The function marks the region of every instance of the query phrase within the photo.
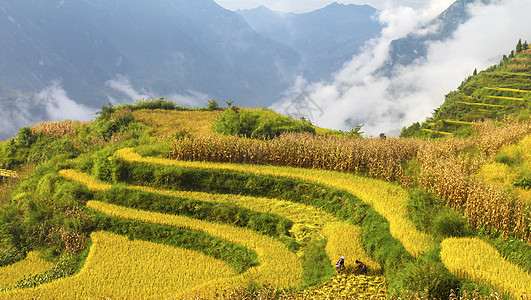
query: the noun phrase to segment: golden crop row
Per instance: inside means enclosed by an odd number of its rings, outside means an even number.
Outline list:
[[[235,276],[235,271],[226,263],[197,252],[139,240],[132,241],[125,237],[105,232],[95,232],[91,235],[93,244],[84,266],[78,274],[68,277],[34,288],[15,290],[0,294],[0,298],[5,299],[116,299],[169,299],[195,287],[218,280]]]
[[[524,295],[531,296],[531,275],[520,267],[505,260],[495,248],[478,238],[451,238],[443,241],[441,244],[442,249],[440,255],[443,264],[454,274],[480,282],[487,282],[508,293],[513,297],[517,299]]]
[[[303,228],[314,229],[320,231],[324,236],[328,237],[327,253],[335,265],[335,259],[341,256],[345,256],[352,259],[347,261],[347,265],[353,265],[355,258],[364,261],[373,271],[378,272],[382,269],[380,265],[367,255],[361,243],[361,229],[359,226],[341,223],[338,219],[320,209],[302,204],[285,201],[277,199],[235,195],[213,194],[198,192],[161,190],[148,187],[138,186],[126,186],[129,188],[148,192],[212,202],[232,203],[241,206],[257,211],[263,212],[274,213],[291,220],[295,223],[291,233],[298,239],[305,239],[304,234],[308,231]],[[63,170],[61,173],[66,175],[70,179],[83,184],[91,184],[91,186],[98,186],[98,190],[108,190],[110,186],[87,175],[73,170]]]
[[[91,191],[98,192],[102,192],[109,191],[113,186],[109,184],[96,179],[93,177],[85,173],[78,172],[72,169],[64,169],[59,171],[59,174],[63,176],[68,179],[84,184]]]
[[[212,296],[216,289],[230,286],[234,287],[244,284],[250,280],[263,284],[270,284],[275,287],[297,287],[302,281],[302,263],[296,255],[288,250],[285,245],[270,237],[258,234],[250,230],[227,225],[207,222],[180,216],[141,211],[90,200],[86,205],[92,209],[120,219],[128,219],[157,224],[180,227],[204,232],[210,235],[245,247],[257,253],[259,266],[251,268],[240,275],[206,283],[183,294],[178,297],[198,295],[205,297]]]
[[[509,91],[525,93],[531,93],[531,91],[525,90],[516,89],[506,88],[491,88],[487,87],[484,89],[490,90],[505,91]]]
[[[0,177],[4,177],[15,178],[19,178],[19,174],[15,171],[10,170],[0,169]]]
[[[143,158],[130,148],[125,148],[115,152],[116,156],[133,163],[143,163],[191,168],[200,168],[222,170],[227,170],[264,176],[272,176],[296,179],[320,184],[348,192],[370,205],[390,223],[390,233],[401,242],[407,251],[415,257],[426,252],[433,243],[432,239],[424,233],[419,231],[411,221],[408,216],[407,204],[408,200],[408,194],[403,188],[396,184],[360,176],[354,174],[322,170],[275,166],[256,165],[186,161],[181,161],[161,158],[149,157]]]
[[[202,160],[220,162],[274,165],[311,168],[349,172],[362,172],[370,176],[386,180],[401,180],[403,175],[402,163],[414,157],[419,145],[419,141],[392,138],[388,139],[354,139],[345,137],[312,135],[307,133],[287,133],[277,138],[265,141],[228,136],[203,136],[191,138],[177,139],[172,143],[169,157],[178,160]]]
[[[52,264],[44,259],[40,258],[38,253],[34,251],[30,251],[27,255],[25,259],[10,265],[2,267],[0,267],[0,286],[6,288],[11,286],[15,284],[25,276],[28,277],[46,272],[52,268]]]

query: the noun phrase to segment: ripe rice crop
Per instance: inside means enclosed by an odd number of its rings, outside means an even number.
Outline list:
[[[380,265],[367,255],[366,255],[361,242],[362,231],[360,227],[339,222],[327,224],[324,229],[324,235],[328,237],[328,241],[325,249],[334,264],[336,263],[338,258],[345,255],[345,267],[355,268],[357,266],[354,260],[359,260],[363,262],[367,265],[369,274],[375,274],[381,271]]]
[[[52,268],[52,264],[41,258],[40,258],[38,253],[34,251],[30,251],[27,255],[25,259],[8,266],[0,267],[0,286],[4,288],[9,287],[16,284],[20,280],[24,277],[28,277],[46,272]]]
[[[155,136],[163,139],[171,137],[176,134],[180,133],[184,131],[200,135],[208,134],[212,134],[211,125],[221,112],[219,111],[168,111],[159,109],[153,110],[138,110],[133,112],[135,119],[150,127],[150,136]]]
[[[480,282],[487,282],[507,293],[516,299],[520,298],[524,295],[531,295],[531,275],[520,267],[505,260],[496,249],[480,239],[474,238],[451,238],[443,241],[441,244],[442,249],[440,254],[441,260],[446,267],[453,273],[461,277],[468,278]]]
[[[509,100],[520,101],[524,101],[524,98],[509,97],[497,96],[485,96],[488,98],[500,99]]]
[[[426,252],[432,244],[431,238],[424,233],[419,231],[409,219],[407,210],[408,194],[403,188],[396,184],[360,176],[353,174],[322,170],[274,166],[254,165],[189,161],[183,161],[150,157],[143,158],[130,148],[125,148],[115,152],[116,156],[132,163],[143,163],[190,168],[201,168],[221,170],[227,170],[264,176],[272,176],[296,179],[321,184],[348,192],[370,205],[389,222],[391,234],[400,241],[411,255],[416,256]]]
[[[59,174],[63,176],[68,179],[81,183],[87,186],[88,189],[95,192],[104,192],[110,190],[113,186],[96,179],[90,175],[73,170],[69,169],[59,170]]]
[[[337,275],[331,280],[317,287],[313,287],[294,295],[291,299],[387,299],[387,291],[385,277],[367,276],[358,276],[343,274]]]
[[[132,241],[125,237],[105,232],[95,232],[91,235],[93,244],[84,266],[78,274],[31,289],[15,290],[0,294],[0,298],[9,299],[91,299],[168,299],[202,284],[234,276],[235,272],[224,262],[216,260],[197,252],[138,240]]]
[[[531,91],[525,90],[516,89],[506,88],[492,88],[486,87],[485,89],[489,90],[504,91],[518,92],[525,93],[531,93]]]
[[[0,169],[0,177],[1,177],[16,178],[20,177],[18,173],[15,171],[10,170]]]
[[[92,209],[120,219],[128,219],[157,224],[181,227],[189,229],[202,231],[210,235],[248,248],[258,254],[258,261],[260,265],[249,269],[240,275],[207,283],[178,297],[199,295],[205,297],[212,296],[216,289],[222,287],[236,287],[251,280],[263,284],[270,284],[275,287],[297,287],[302,281],[302,263],[298,257],[287,249],[285,245],[268,236],[260,235],[252,231],[227,225],[207,222],[180,216],[141,211],[103,203],[95,201],[88,201],[87,206]]]

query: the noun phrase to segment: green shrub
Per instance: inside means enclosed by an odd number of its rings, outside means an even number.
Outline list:
[[[333,267],[330,263],[330,258],[326,253],[325,248],[327,243],[326,239],[318,239],[306,246],[302,257],[303,263],[303,284],[305,287],[316,286],[326,281],[332,277],[335,271]]]
[[[443,237],[463,237],[468,236],[472,233],[467,221],[465,217],[458,213],[452,210],[444,210],[437,215],[434,221],[433,226],[433,233],[438,236]]]
[[[451,290],[458,290],[461,285],[460,280],[449,272],[440,261],[438,257],[440,249],[435,249],[413,262],[411,262],[405,267],[399,271],[396,277],[397,279],[393,281],[390,287],[396,295],[400,292],[407,294],[418,294],[428,299],[448,299]]]
[[[294,120],[288,117],[279,114],[273,111],[265,109],[255,109],[251,110],[245,109],[233,109],[231,108],[223,111],[215,121],[212,127],[214,131],[222,134],[261,139],[270,139],[278,136],[286,132],[306,132],[315,133],[315,129],[308,121],[300,120]]]
[[[433,222],[435,217],[440,210],[445,209],[439,203],[439,202],[435,195],[424,190],[420,189],[411,189],[409,192],[408,210],[410,214],[410,218],[417,227],[419,229],[425,232],[432,232]]]

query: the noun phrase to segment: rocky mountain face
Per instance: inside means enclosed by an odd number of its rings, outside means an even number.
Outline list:
[[[336,72],[355,55],[359,53],[359,49],[366,41],[377,36],[380,32],[382,27],[375,17],[379,14],[379,10],[367,5],[348,5],[333,3],[326,7],[311,12],[299,14],[272,11],[263,6],[249,10],[237,10],[238,14],[242,15],[249,25],[259,33],[269,38],[280,42],[294,49],[301,55],[303,63],[301,67],[301,73],[308,79],[312,81],[327,80],[332,73]]]

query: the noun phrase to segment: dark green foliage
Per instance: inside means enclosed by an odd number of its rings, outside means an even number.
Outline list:
[[[26,257],[25,253],[20,251],[17,249],[2,249],[0,252],[0,267],[8,266],[9,265],[22,260]]]
[[[528,272],[531,272],[531,246],[530,244],[517,239],[497,237],[497,238],[488,237],[484,237],[491,245],[495,246],[500,253],[502,257],[521,267]]]
[[[128,220],[120,220],[103,215],[95,212],[96,217],[95,224],[97,229],[106,231],[125,236],[133,240],[143,240],[176,247],[193,250],[226,262],[239,273],[246,271],[250,267],[258,265],[257,254],[242,246],[233,244],[210,236],[202,232],[188,230],[176,227],[160,225]]]
[[[438,212],[444,209],[444,206],[439,205],[439,202],[436,196],[424,190],[420,189],[410,189],[409,194],[408,210],[410,213],[410,217],[413,222],[417,227],[419,229],[425,232],[432,232],[434,218]]]
[[[303,262],[303,287],[316,286],[328,280],[335,272],[333,267],[330,263],[330,257],[325,253],[326,241],[327,240],[322,239],[314,241],[305,247],[304,253],[302,258]]]
[[[134,104],[128,105],[123,105],[124,108],[131,108],[132,110],[151,109],[174,110],[190,110],[185,107],[179,106],[178,106],[172,101],[167,100],[163,98],[159,98],[157,99],[149,99],[145,101],[139,101]]]
[[[294,120],[288,117],[283,116],[270,110],[262,109],[253,110],[241,109],[225,109],[216,120],[212,127],[214,131],[220,133],[228,135],[236,135],[244,137],[263,139],[270,139],[276,137],[285,132],[306,132],[315,133],[315,129],[308,121],[300,120]]]
[[[531,176],[526,176],[520,178],[514,182],[513,183],[514,186],[520,187],[527,190],[531,189]]]
[[[133,190],[118,186],[108,192],[96,194],[94,199],[117,205],[142,210],[151,211],[168,214],[182,215],[197,219],[213,222],[218,222],[230,224],[234,226],[249,228],[263,234],[275,237],[289,235],[289,228],[290,230],[294,222],[274,214],[264,213],[253,211],[243,207],[228,203],[207,202],[191,199]]]
[[[520,39],[517,44],[516,47],[516,53],[521,53],[523,49],[522,46],[522,40]]]
[[[445,210],[438,214],[433,222],[433,233],[438,236],[443,237],[463,237],[471,235],[472,231],[465,217],[458,213],[452,210]]]
[[[397,279],[391,283],[390,288],[398,293],[399,292],[417,293],[423,296],[427,299],[448,299],[451,290],[458,290],[461,285],[461,280],[449,272],[439,260],[440,248],[436,248],[413,262],[408,263],[404,268],[399,271]]]
[[[210,99],[206,108],[206,110],[214,111],[217,110],[221,110],[221,106],[220,108],[218,101],[214,99]]]

